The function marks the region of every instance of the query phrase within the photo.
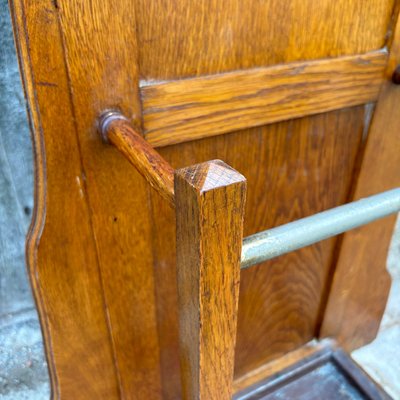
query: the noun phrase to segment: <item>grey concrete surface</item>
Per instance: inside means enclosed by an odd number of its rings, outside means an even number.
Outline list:
[[[33,176],[32,153],[24,101],[14,47],[7,1],[0,0],[0,198],[0,400],[44,400],[50,398],[47,367],[43,351],[42,338],[36,312],[26,274],[24,252],[24,240],[31,216],[33,205]],[[400,222],[391,247],[388,264],[393,280],[390,298],[379,335],[374,342],[353,353],[353,357],[379,382],[391,393],[394,398],[400,400],[400,233]]]
[[[369,374],[377,382],[383,386],[390,395],[395,399],[400,400],[400,218],[399,216],[392,241],[387,262],[387,267],[392,279],[392,283],[388,301],[377,338],[371,343],[353,352],[352,356]]]

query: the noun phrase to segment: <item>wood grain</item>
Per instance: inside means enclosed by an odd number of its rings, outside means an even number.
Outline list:
[[[35,205],[33,220],[27,240],[27,258],[29,275],[41,322],[50,374],[52,399],[85,399],[98,398],[119,399],[120,392],[108,326],[96,248],[91,228],[86,189],[83,184],[84,173],[80,158],[79,146],[74,131],[73,117],[69,94],[68,80],[56,9],[51,1],[34,2],[15,0],[10,3],[25,92],[30,105],[29,112],[35,154]]]
[[[138,0],[136,4],[139,51],[140,78],[148,83],[187,78],[293,62],[360,54],[382,48],[385,44],[394,1],[389,0],[313,1],[295,0],[200,2],[187,1],[171,2]],[[369,106],[352,108],[222,135],[160,148],[161,154],[176,168],[216,158],[222,159],[247,176],[249,186],[245,226],[246,235],[344,203],[349,199],[354,165],[364,131],[368,129],[370,110]],[[311,248],[281,258],[272,264],[268,275],[264,267],[246,273],[241,280],[236,365],[237,377],[308,342],[315,335],[318,306],[325,290],[336,241],[326,241]],[[157,311],[164,398],[169,399],[180,398],[176,287],[174,275],[176,259],[174,243],[175,233],[174,214],[157,194],[151,194],[153,214],[153,248],[157,303]]]
[[[344,234],[334,275],[333,282],[323,320],[321,332],[322,337],[331,336],[336,338],[346,349],[350,351],[368,343],[376,337],[385,307],[390,287],[390,277],[386,269],[386,263],[388,248],[393,231],[395,217],[391,217]],[[369,133],[360,171],[355,187],[353,200],[396,187],[400,186],[400,117],[399,113],[400,95],[400,87],[392,83],[391,77],[400,59],[400,21],[395,29],[386,75],[386,80],[381,90]]]
[[[159,149],[161,155],[175,168],[181,168],[193,161],[201,163],[211,159],[223,159],[246,177],[248,184],[244,232],[245,236],[342,204],[346,202],[353,169],[368,113],[362,106],[315,116],[180,144]],[[330,239],[315,245],[242,272],[239,306],[235,369],[235,377],[241,377],[246,373],[309,342],[314,337],[317,317],[322,295],[325,290],[336,239]],[[168,399],[181,398],[180,389],[178,346],[178,320],[175,275],[176,256],[174,239],[175,235],[174,213],[157,193],[151,195],[154,220],[153,245],[155,268],[158,326],[160,333],[160,340],[164,396]]]
[[[117,150],[102,143],[96,130],[96,119],[106,109],[118,109],[137,126],[140,126],[141,109],[138,94],[138,83],[136,27],[136,10],[131,0],[115,2],[98,0],[90,1],[80,1],[59,0],[57,3],[68,71],[71,98],[85,176],[94,235],[96,243],[114,353],[122,397],[126,399],[156,399],[161,397],[161,388],[159,364],[159,351],[156,318],[151,246],[151,220],[148,207],[149,185],[142,177]]]
[[[246,181],[244,177],[221,161],[216,160],[178,170],[175,175],[177,239],[177,273],[179,304],[181,365],[183,399],[191,399],[230,400],[233,392],[234,353],[236,338],[237,311],[239,294],[241,245],[243,237],[243,220],[246,190]]]
[[[306,60],[311,60],[366,53],[383,47],[393,7],[394,0],[280,0],[258,1],[202,1],[182,0],[175,2],[160,0],[137,0],[135,4],[137,8],[137,19],[139,50],[139,68],[143,80],[171,80]]]
[[[386,51],[382,50],[361,55],[294,63],[206,76],[197,78],[150,84],[142,83],[143,121],[146,139],[155,146],[162,146],[220,134],[246,128],[362,104],[376,100],[383,78],[387,57]]]
[[[37,205],[39,209],[28,248],[35,294],[41,308],[42,325],[46,328],[46,343],[52,378],[52,388],[55,398],[160,398],[159,352],[155,312],[153,279],[149,214],[147,210],[148,186],[141,177],[116,150],[103,144],[97,134],[95,124],[96,118],[104,109],[119,108],[129,116],[140,115],[137,81],[133,59],[136,50],[134,12],[129,1],[128,12],[119,14],[113,5],[100,2],[80,4],[73,2],[31,1],[13,2],[17,39],[26,47],[21,54],[24,75],[32,113],[38,121],[34,126],[37,143]],[[99,31],[98,25],[108,28]],[[121,39],[118,43],[114,41],[115,36]],[[46,217],[43,209],[46,200]],[[38,154],[45,149],[47,154]]]
[[[146,180],[168,203],[173,208],[175,207],[174,186],[174,170],[144,139],[131,125],[125,118],[113,118],[107,125],[105,134],[107,138],[133,165]]]
[[[177,294],[175,278],[175,227],[173,211],[115,149],[100,143],[95,126],[98,115],[106,109],[119,109],[138,126],[142,126],[138,81],[172,80],[289,63],[363,54],[384,47],[394,0],[323,0],[318,2],[301,0],[177,2],[159,0],[85,1],[11,0],[16,35],[34,132],[37,169],[37,211],[28,248],[31,278],[42,321],[55,398],[121,398],[172,399],[181,398],[178,351]],[[176,168],[216,158],[224,159],[248,177],[249,191],[245,229],[246,235],[338,205],[348,200],[355,161],[363,134],[368,125],[369,107],[361,106],[250,129],[162,148],[160,153]],[[235,373],[238,377],[304,344],[315,336],[318,314],[327,285],[335,241],[329,240],[242,274]]]

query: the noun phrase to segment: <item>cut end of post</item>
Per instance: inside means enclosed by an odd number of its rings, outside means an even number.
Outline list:
[[[241,174],[221,160],[212,160],[204,163],[194,165],[175,171],[175,174],[187,181],[191,186],[197,189],[199,193],[203,193],[222,187],[241,182],[246,182],[246,178]]]

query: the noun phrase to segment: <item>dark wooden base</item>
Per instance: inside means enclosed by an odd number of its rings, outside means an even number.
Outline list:
[[[373,400],[390,399],[392,398],[380,387],[342,350],[333,348],[326,348],[302,360],[267,379],[256,384],[234,395],[235,400],[275,399],[284,400],[354,400],[369,399]]]

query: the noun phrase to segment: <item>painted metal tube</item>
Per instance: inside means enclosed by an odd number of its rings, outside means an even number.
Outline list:
[[[389,215],[400,211],[400,188],[397,188],[353,202],[283,225],[246,237],[243,242],[241,261],[241,268],[244,269],[259,263],[307,246]]]

